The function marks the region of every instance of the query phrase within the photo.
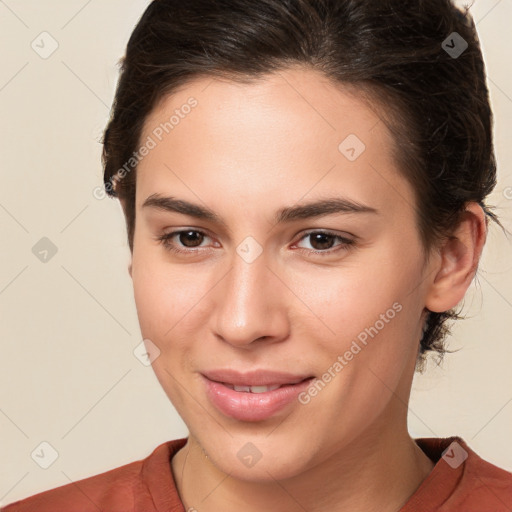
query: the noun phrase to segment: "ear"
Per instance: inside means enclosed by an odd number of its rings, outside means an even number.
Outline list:
[[[439,256],[436,260],[435,277],[431,283],[427,293],[425,305],[432,312],[444,312],[456,306],[463,298],[475,275],[487,234],[487,221],[482,207],[477,202],[470,202],[466,206],[461,222],[448,239],[439,248]]]
[[[130,262],[130,264],[128,266],[128,272],[131,278],[133,278],[132,273],[132,262]]]

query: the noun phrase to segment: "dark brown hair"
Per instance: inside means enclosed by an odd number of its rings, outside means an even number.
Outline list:
[[[121,71],[110,119],[103,138],[104,183],[108,194],[121,199],[126,219],[129,246],[132,252],[135,220],[136,159],[131,158],[139,146],[144,123],[159,101],[196,78],[203,76],[216,76],[247,82],[294,65],[306,66],[317,70],[337,83],[358,90],[374,102],[394,136],[397,167],[416,192],[417,223],[426,253],[456,227],[467,202],[474,201],[482,205],[487,217],[502,225],[483,201],[496,185],[496,167],[492,138],[492,120],[484,64],[474,23],[468,11],[459,9],[447,0],[154,0],[145,11],[130,37],[125,55],[121,60]],[[462,317],[453,309],[442,313],[430,312],[427,329],[420,341],[418,367],[422,366],[426,352],[437,351],[440,361],[445,351],[444,340],[450,331],[446,321]]]

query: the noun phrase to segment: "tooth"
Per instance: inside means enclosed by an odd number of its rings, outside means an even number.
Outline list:
[[[225,386],[238,392],[243,392],[262,393],[275,390],[282,386],[278,385],[268,386],[242,386],[227,384],[226,382]]]
[[[274,390],[280,387],[281,386],[276,385],[274,386],[251,386],[250,390],[251,390],[252,393],[261,393]]]
[[[266,386],[252,386],[251,385],[250,390],[252,393],[262,393],[268,391],[268,387]]]
[[[235,384],[234,389],[235,391],[242,392],[250,392],[251,390],[252,389],[248,386],[236,386]]]

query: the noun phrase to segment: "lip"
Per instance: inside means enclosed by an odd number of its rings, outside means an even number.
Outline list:
[[[261,421],[269,418],[288,407],[293,403],[298,404],[297,395],[307,388],[314,377],[293,375],[280,372],[272,372],[259,370],[245,373],[241,373],[230,370],[208,371],[202,375],[205,385],[206,394],[213,405],[224,415],[241,421],[252,422]],[[226,386],[225,383],[240,386],[267,386],[280,385],[280,388],[262,393],[254,393],[234,390]]]

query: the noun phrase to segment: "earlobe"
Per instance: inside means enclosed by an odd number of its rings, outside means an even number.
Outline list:
[[[474,277],[486,238],[487,230],[487,225],[484,212],[481,206],[474,201],[467,205],[461,221],[456,229],[443,243],[439,250],[440,257],[434,270],[434,277],[427,294],[425,306],[432,312],[444,312],[454,307],[462,300]]]

